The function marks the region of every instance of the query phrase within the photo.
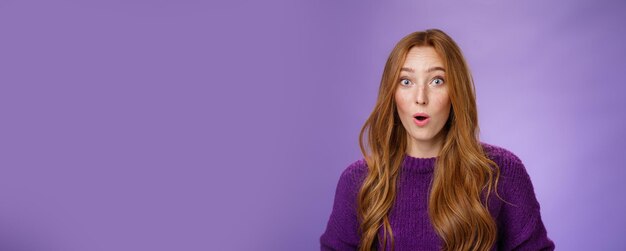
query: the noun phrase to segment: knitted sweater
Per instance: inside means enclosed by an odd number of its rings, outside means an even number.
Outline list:
[[[501,197],[514,205],[508,204],[502,201],[492,192],[489,199],[489,210],[497,225],[498,234],[496,242],[491,250],[554,250],[555,246],[553,242],[547,235],[540,213],[540,206],[536,198],[531,180],[521,160],[513,153],[503,148],[481,142],[488,157],[499,165],[501,171],[498,186],[498,192]],[[441,250],[443,241],[436,233],[429,219],[428,212],[428,191],[433,175],[435,161],[437,157],[427,158],[418,158],[405,155],[397,186],[397,194],[393,205],[388,215],[393,234],[396,251],[413,250]],[[342,172],[337,185],[332,211],[325,230],[320,238],[321,250],[356,250],[359,243],[358,225],[356,210],[357,193],[367,173],[367,163],[363,158],[351,164]],[[386,250],[391,250],[391,244],[388,238]],[[378,232],[382,236],[383,228]],[[376,244],[377,250],[383,250]]]

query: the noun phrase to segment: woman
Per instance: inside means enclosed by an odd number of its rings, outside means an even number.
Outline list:
[[[530,178],[521,160],[507,149],[478,141],[479,128],[473,80],[460,49],[448,35],[436,28],[424,31],[412,33],[401,39],[392,51],[385,66],[375,107],[360,133],[359,142],[364,158],[353,163],[344,170],[338,182],[332,212],[325,231],[320,238],[321,250],[384,250],[437,250],[554,250],[554,243],[547,236]],[[367,133],[367,145],[362,141]]]

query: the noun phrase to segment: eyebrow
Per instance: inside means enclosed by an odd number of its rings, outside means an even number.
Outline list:
[[[435,66],[437,67],[432,67],[427,70],[426,72],[431,72],[439,70],[445,72],[445,69],[443,67]],[[412,68],[407,67],[403,67],[402,66],[401,71],[411,72],[409,73],[413,73],[416,71]]]

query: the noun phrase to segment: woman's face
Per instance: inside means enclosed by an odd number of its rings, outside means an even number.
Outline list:
[[[409,135],[410,145],[425,146],[421,149],[427,149],[431,146],[437,144],[439,140],[443,140],[443,135],[439,134],[446,123],[449,115],[451,106],[448,91],[448,84],[446,80],[444,65],[442,60],[433,47],[421,46],[416,46],[411,48],[403,65],[400,75],[400,80],[396,83],[398,86],[395,93],[395,101],[397,105],[397,111],[403,125]],[[415,117],[418,115],[425,115],[425,119]]]

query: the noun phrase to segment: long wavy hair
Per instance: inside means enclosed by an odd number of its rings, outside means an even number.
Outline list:
[[[480,143],[475,89],[471,73],[458,45],[443,31],[436,28],[408,34],[396,44],[388,58],[381,79],[377,101],[371,114],[362,128],[359,137],[359,145],[368,165],[368,173],[363,182],[358,195],[357,210],[359,221],[360,251],[370,250],[375,247],[375,239],[383,248],[387,247],[387,237],[390,236],[392,251],[394,247],[393,234],[388,218],[388,214],[395,200],[397,179],[407,148],[407,131],[400,122],[394,97],[399,80],[399,74],[408,52],[413,46],[428,46],[433,48],[443,60],[446,71],[451,109],[449,117],[443,129],[445,134],[444,141],[437,157],[429,197],[429,217],[437,233],[444,242],[443,250],[489,250],[496,241],[497,227],[488,210],[487,200],[493,189],[498,196],[497,187],[500,171],[497,164],[488,158]],[[382,226],[384,228],[381,239],[378,233]],[[367,145],[364,144],[364,137],[367,133]]]

